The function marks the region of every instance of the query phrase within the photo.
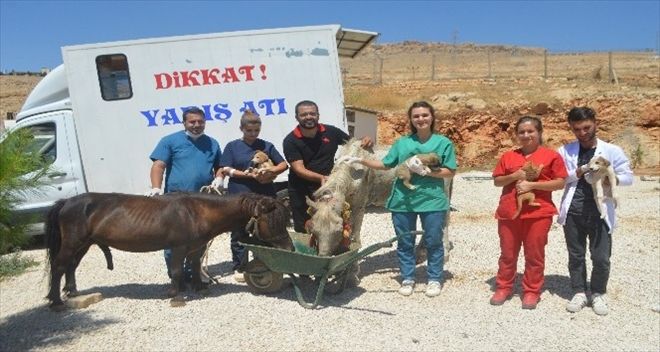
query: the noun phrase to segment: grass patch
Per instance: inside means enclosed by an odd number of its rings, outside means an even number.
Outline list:
[[[31,267],[39,265],[39,263],[33,259],[22,256],[22,252],[17,252],[1,256],[0,257],[0,282],[7,278],[20,275],[21,274]]]
[[[409,103],[409,99],[395,92],[382,89],[378,87],[368,87],[363,89],[358,88],[346,90],[345,93],[345,104],[365,108],[381,111],[385,110],[390,111],[400,110],[403,106],[405,110]]]

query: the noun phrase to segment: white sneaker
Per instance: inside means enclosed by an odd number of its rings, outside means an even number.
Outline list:
[[[442,285],[437,281],[431,281],[429,282],[428,282],[425,294],[428,297],[434,297],[440,295],[442,287]]]
[[[602,316],[607,315],[609,311],[606,299],[605,294],[594,294],[593,296],[592,303],[592,307],[595,313]]]
[[[245,281],[244,274],[243,272],[235,271],[233,275],[234,280],[239,283],[244,283]]]
[[[573,296],[573,298],[567,303],[566,308],[566,310],[570,312],[576,313],[583,309],[588,303],[588,301],[587,297],[585,293],[578,293]]]
[[[414,290],[414,286],[415,282],[411,280],[404,280],[401,285],[400,289],[398,291],[400,295],[407,296],[413,295],[412,294]]]

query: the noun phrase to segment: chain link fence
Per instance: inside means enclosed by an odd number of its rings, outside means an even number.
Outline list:
[[[374,84],[386,84],[401,81],[425,80],[429,81],[483,79],[560,78],[570,80],[605,80],[613,83],[624,82],[635,85],[657,86],[660,81],[660,57],[653,52],[605,52],[583,53],[551,53],[541,50],[492,50],[486,49],[468,53],[447,51],[438,53],[408,52],[404,50],[391,54],[379,54],[377,50],[353,59],[342,59],[341,65],[345,83]]]

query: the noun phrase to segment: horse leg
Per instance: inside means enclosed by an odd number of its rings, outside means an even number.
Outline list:
[[[71,262],[67,268],[65,275],[65,284],[63,290],[67,297],[74,297],[78,295],[76,280],[75,276],[75,272],[83,257],[88,251],[92,244],[88,244],[81,248],[76,254],[75,258]]]
[[[61,297],[60,290],[61,281],[62,277],[71,265],[72,258],[75,252],[70,247],[64,246],[64,242],[56,257],[52,260],[50,270],[50,289],[47,298],[51,301],[50,308],[56,311],[60,311],[64,309],[64,304]]]
[[[178,295],[182,285],[185,290],[184,274],[183,271],[183,265],[185,258],[186,252],[185,247],[176,247],[172,249],[172,253],[170,271],[171,269],[171,285],[167,292],[168,297],[174,297]]]
[[[207,285],[203,285],[201,278],[201,258],[205,250],[206,246],[203,246],[199,248],[188,254],[187,258],[191,262],[192,268],[192,286],[195,291],[200,291],[207,288]]]

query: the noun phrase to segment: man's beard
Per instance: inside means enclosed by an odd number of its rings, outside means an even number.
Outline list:
[[[317,127],[318,126],[318,122],[314,120],[309,120],[305,121],[302,121],[300,124],[302,128],[309,129],[313,129]]]

